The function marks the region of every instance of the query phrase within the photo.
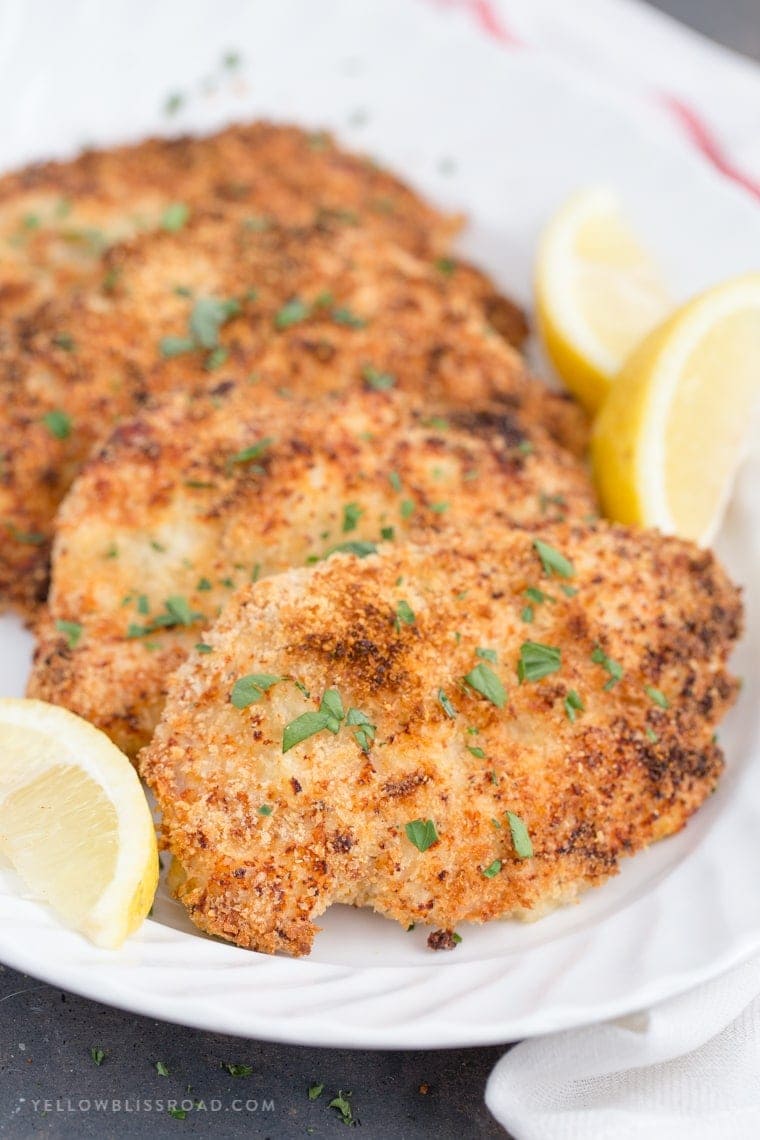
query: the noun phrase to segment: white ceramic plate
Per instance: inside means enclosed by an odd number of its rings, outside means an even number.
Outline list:
[[[0,99],[5,109],[0,165],[73,149],[85,141],[107,142],[161,130],[203,128],[260,114],[334,128],[346,143],[376,153],[444,205],[466,209],[472,221],[463,243],[508,288],[527,301],[536,232],[558,202],[573,188],[602,180],[617,188],[643,233],[662,254],[677,289],[686,295],[727,275],[754,268],[751,251],[760,250],[760,212],[743,194],[715,175],[653,116],[651,121],[610,93],[527,52],[507,53],[476,34],[464,17],[415,0],[282,0],[278,3],[222,0],[189,7],[179,2],[48,5],[43,21],[21,0],[0,9]],[[629,1012],[709,978],[760,947],[760,668],[760,499],[757,493],[760,466],[746,467],[718,544],[733,575],[747,586],[748,631],[735,666],[747,679],[741,699],[720,733],[730,762],[720,790],[682,833],[630,861],[615,880],[534,926],[505,923],[461,930],[464,940],[453,954],[430,954],[422,930],[408,934],[377,916],[336,906],[329,914],[309,961],[264,957],[207,939],[193,930],[178,905],[161,893],[151,922],[118,953],[101,952],[61,926],[49,910],[26,899],[11,871],[0,871],[0,957],[4,962],[79,993],[135,1011],[195,1026],[265,1039],[335,1046],[432,1047],[500,1042]],[[0,693],[22,692],[31,641],[12,617],[0,622]],[[177,118],[169,122],[160,109],[175,89],[191,95]],[[219,62],[229,48],[241,52],[241,68],[226,71]]]

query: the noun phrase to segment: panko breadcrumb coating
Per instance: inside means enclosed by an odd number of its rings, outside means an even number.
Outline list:
[[[713,732],[737,692],[725,662],[742,622],[739,595],[711,554],[679,540],[609,525],[567,524],[532,532],[455,533],[422,545],[389,545],[364,559],[338,554],[315,568],[288,571],[239,591],[205,639],[211,651],[193,655],[176,674],[155,739],[141,755],[141,770],[158,799],[166,844],[176,862],[175,890],[199,928],[254,950],[302,955],[311,949],[320,915],[335,901],[368,907],[404,925],[425,923],[446,932],[461,924],[505,917],[534,918],[614,874],[621,858],[679,830],[714,788],[724,763]]]
[[[79,289],[45,304],[0,331],[0,389],[3,466],[0,484],[0,596],[31,614],[46,593],[49,546],[55,510],[92,447],[121,417],[134,413],[152,397],[175,387],[192,389],[230,378],[259,384],[251,399],[272,388],[287,389],[296,400],[347,386],[371,369],[393,372],[399,387],[417,392],[433,406],[440,401],[476,406],[493,397],[544,424],[552,435],[579,449],[586,439],[584,417],[572,403],[530,378],[520,355],[490,329],[464,278],[441,271],[363,228],[321,223],[301,230],[270,225],[263,229],[206,215],[189,221],[181,232],[154,234],[112,249],[104,260],[108,279],[100,289]]]
[[[37,627],[38,646],[28,693],[67,706],[107,732],[130,755],[151,738],[171,676],[238,585],[318,559],[337,546],[429,535],[452,523],[475,529],[544,522],[564,516],[583,521],[597,508],[585,467],[538,427],[501,408],[472,412],[453,409],[446,418],[431,415],[397,388],[358,387],[297,407],[284,395],[259,393],[258,387],[222,381],[204,395],[174,394],[151,410],[121,424],[86,465],[58,515],[49,604]],[[377,385],[383,375],[372,372],[369,379]]]

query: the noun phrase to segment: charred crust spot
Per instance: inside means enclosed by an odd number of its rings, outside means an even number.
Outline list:
[[[399,798],[407,795],[428,781],[429,777],[424,772],[413,772],[399,779],[386,781],[382,786],[382,790],[385,796],[392,798]]]
[[[349,833],[335,835],[332,839],[331,844],[332,850],[338,853],[347,853],[354,846],[355,840]]]
[[[450,951],[455,949],[458,944],[452,931],[439,929],[430,933],[427,939],[427,945],[430,950],[435,951]]]
[[[461,429],[485,438],[498,437],[510,449],[516,448],[528,438],[519,422],[518,418],[507,411],[483,410],[475,412],[462,412],[454,415],[452,419],[454,424]]]
[[[296,777],[291,777],[290,782],[294,794],[299,794],[302,790],[302,786]]]

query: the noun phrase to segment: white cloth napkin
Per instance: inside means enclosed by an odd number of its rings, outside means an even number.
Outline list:
[[[742,965],[723,976],[648,1010],[609,1022],[522,1042],[503,1057],[489,1079],[485,1099],[490,1110],[517,1140],[685,1140],[747,1140],[760,1135],[760,957]],[[561,57],[563,63],[589,68],[643,102],[677,132],[686,132],[708,160],[760,199],[760,67],[683,28],[650,8],[624,0],[497,0],[464,2],[485,33],[500,39],[506,50],[534,51]]]

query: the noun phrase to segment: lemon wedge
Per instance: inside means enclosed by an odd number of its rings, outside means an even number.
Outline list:
[[[639,341],[672,310],[673,303],[655,261],[645,251],[623,217],[614,193],[600,187],[578,192],[561,207],[544,230],[539,245],[535,278],[537,324],[549,357],[566,386],[592,414],[599,408],[625,358]]]
[[[685,304],[644,340],[623,366],[595,423],[592,440],[592,461],[603,510],[616,521],[644,524],[707,544],[717,529],[760,393],[760,273],[739,277],[712,289]]]
[[[137,776],[126,756],[100,731],[67,710],[38,700],[0,699],[0,853],[8,859],[34,897],[49,903],[70,926],[76,928],[100,947],[115,948],[141,924],[152,904],[158,880],[158,857],[155,833],[149,807]]]

